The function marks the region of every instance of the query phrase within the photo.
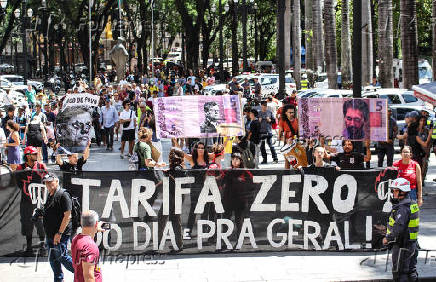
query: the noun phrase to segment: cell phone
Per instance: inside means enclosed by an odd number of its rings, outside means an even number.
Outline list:
[[[111,224],[106,222],[105,222],[101,224],[101,228],[105,230],[110,230],[111,228]]]

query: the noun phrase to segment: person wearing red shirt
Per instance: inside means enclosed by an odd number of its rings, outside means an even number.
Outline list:
[[[404,146],[401,152],[402,159],[395,162],[393,164],[394,167],[398,168],[398,178],[404,178],[410,182],[411,193],[409,193],[411,200],[417,200],[418,205],[421,206],[423,202],[422,197],[422,185],[421,168],[419,164],[415,161],[411,159],[411,148],[408,146]]]
[[[74,237],[72,241],[71,248],[72,258],[74,270],[74,282],[90,282],[88,281],[102,282],[102,277],[101,270],[99,266],[99,250],[97,245],[93,239],[96,233],[104,231],[99,226],[98,214],[92,210],[82,212],[81,219],[82,232]]]

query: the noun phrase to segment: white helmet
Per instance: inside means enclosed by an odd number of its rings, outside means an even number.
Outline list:
[[[392,189],[398,189],[403,192],[410,192],[411,190],[410,186],[410,182],[407,180],[403,178],[397,178],[390,183],[389,187]]]

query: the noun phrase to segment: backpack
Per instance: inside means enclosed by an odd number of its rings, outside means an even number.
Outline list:
[[[249,143],[245,149],[241,150],[241,154],[244,164],[246,168],[255,168],[255,159],[250,149],[250,146]]]
[[[81,226],[81,215],[82,211],[80,202],[78,197],[74,196],[71,196],[70,192],[67,191],[67,190],[60,188],[60,192],[65,193],[71,198],[72,204],[71,215],[72,231],[72,235],[74,234],[77,229],[77,228]]]

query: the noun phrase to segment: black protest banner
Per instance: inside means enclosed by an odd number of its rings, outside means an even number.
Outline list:
[[[158,251],[163,252],[174,250],[186,253],[213,252],[217,250],[252,251],[296,250],[339,250],[372,249],[378,239],[373,225],[386,225],[390,196],[386,183],[397,176],[397,172],[393,170],[339,171],[328,168],[306,168],[303,172],[287,170],[195,170],[172,172],[159,171],[85,172],[78,174],[59,174],[62,186],[68,189],[71,195],[79,197],[83,210],[94,209],[103,221],[112,223],[110,231],[97,234],[96,241],[111,254],[139,254]],[[46,201],[46,189],[43,184],[32,183],[29,170],[1,176],[0,203],[0,255],[18,255],[26,243],[22,231],[22,223],[28,220],[19,217],[31,215],[31,210]],[[37,231],[33,230],[34,244],[38,241]]]

